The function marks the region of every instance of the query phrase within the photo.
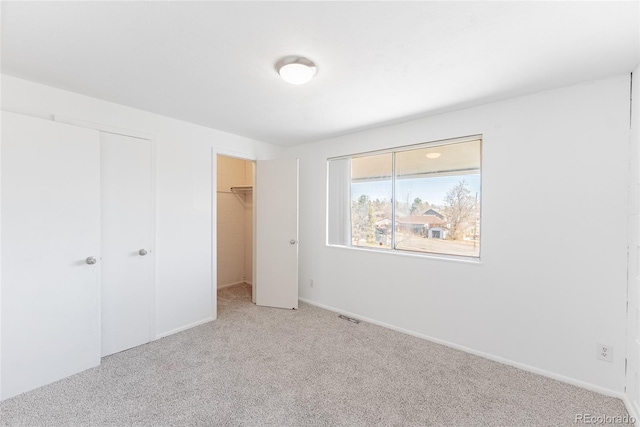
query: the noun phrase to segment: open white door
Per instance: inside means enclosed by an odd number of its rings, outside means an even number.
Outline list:
[[[1,169],[2,177],[2,241],[1,245],[2,281],[2,315],[1,399],[6,399],[98,365],[100,361],[100,144],[98,132],[41,119],[3,112]]]
[[[256,172],[256,204],[255,208],[256,218],[256,278],[256,305],[293,309],[298,308],[298,159],[278,159],[278,160],[257,161]]]

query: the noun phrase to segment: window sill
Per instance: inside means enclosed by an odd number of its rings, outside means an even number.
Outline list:
[[[470,257],[431,253],[422,253],[398,250],[371,248],[367,247],[347,246],[330,244],[326,244],[326,246],[332,248],[349,250],[361,252],[365,252],[389,255],[433,260],[458,263],[474,265],[482,265],[482,260],[478,257]]]

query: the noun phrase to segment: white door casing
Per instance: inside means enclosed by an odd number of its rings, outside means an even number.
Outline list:
[[[151,247],[152,233],[152,189],[151,140],[104,132],[100,132],[101,137],[102,263],[101,297],[102,315],[101,325],[102,337],[102,357],[149,342],[151,338],[153,260],[154,254]]]
[[[256,220],[256,278],[256,305],[294,309],[298,309],[298,159],[257,160],[256,171],[256,202],[255,206]]]
[[[100,145],[98,132],[32,117],[2,112],[2,180],[2,246],[1,250],[2,276],[2,345],[0,398],[5,399],[99,365],[100,359]],[[87,263],[87,257],[94,257],[97,262],[91,265]]]

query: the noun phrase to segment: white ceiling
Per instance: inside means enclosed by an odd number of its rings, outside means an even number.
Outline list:
[[[296,145],[358,130],[631,71],[640,61],[640,10],[639,1],[569,2],[236,2],[21,2],[1,1],[3,73],[279,145]],[[293,54],[304,55],[318,63],[319,73],[308,85],[291,86],[279,79],[273,64],[281,57]]]

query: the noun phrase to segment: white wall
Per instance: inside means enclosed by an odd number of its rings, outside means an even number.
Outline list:
[[[634,406],[636,415],[640,415],[640,268],[640,137],[640,65],[633,71],[631,131],[629,151],[630,155],[629,206],[629,243],[628,290],[629,301],[628,312],[628,338],[627,342],[628,352],[628,364],[626,384],[627,390],[627,395]]]
[[[300,261],[299,288],[301,297],[323,305],[473,351],[595,389],[623,393],[624,381],[626,280],[627,265],[627,201],[629,118],[629,75],[621,76],[362,132],[288,149],[282,155],[300,157]],[[476,134],[483,134],[482,259],[480,264],[325,246],[327,157]],[[613,364],[596,360],[596,342],[615,347]],[[533,230],[556,230],[552,233],[520,232],[524,227]],[[314,289],[307,285],[312,277]]]
[[[214,318],[216,314],[213,293],[216,273],[213,269],[213,261],[216,257],[212,225],[215,221],[215,200],[212,196],[215,185],[215,156],[218,151],[248,158],[269,158],[279,151],[275,146],[181,121],[3,75],[1,79],[2,89],[0,109],[49,119],[51,113],[150,134],[154,137],[156,181],[156,242],[155,246],[156,266],[156,336],[162,336]]]

